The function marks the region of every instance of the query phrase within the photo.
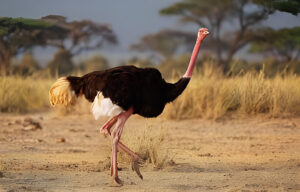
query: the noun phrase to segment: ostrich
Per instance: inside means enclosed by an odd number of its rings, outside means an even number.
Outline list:
[[[120,140],[124,125],[128,118],[134,113],[147,118],[156,117],[161,114],[166,104],[176,99],[184,90],[188,84],[192,75],[201,43],[209,33],[207,28],[201,28],[198,32],[196,43],[186,72],[183,77],[179,79],[175,84],[167,83],[162,77],[161,73],[156,68],[138,68],[134,66],[123,66],[112,68],[107,70],[91,72],[81,77],[69,76],[58,79],[51,87],[49,93],[51,105],[61,104],[66,105],[75,103],[77,97],[84,95],[86,99],[92,103],[91,110],[96,120],[101,116],[110,116],[110,119],[101,127],[100,132],[111,135],[112,139],[111,174],[115,185],[122,185],[122,181],[118,178],[117,155],[118,147],[131,156],[133,164],[132,168],[142,180],[143,179],[138,166],[139,156],[123,144]],[[115,128],[111,131],[111,127],[116,124]]]

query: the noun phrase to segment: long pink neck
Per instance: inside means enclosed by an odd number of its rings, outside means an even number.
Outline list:
[[[192,55],[190,60],[189,65],[186,72],[183,77],[188,78],[190,78],[191,77],[195,66],[195,62],[197,58],[197,56],[199,52],[201,44],[204,38],[200,36],[198,36],[198,37],[195,44]]]

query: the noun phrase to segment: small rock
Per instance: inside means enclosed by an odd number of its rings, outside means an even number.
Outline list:
[[[8,126],[12,125],[12,122],[5,122],[4,121],[3,126]]]
[[[56,143],[62,143],[66,142],[66,139],[62,137],[61,138],[57,138],[56,141]]]
[[[172,166],[176,165],[175,161],[172,159],[169,161],[168,160],[168,165]]]
[[[284,127],[287,128],[294,128],[298,126],[293,122],[289,122],[285,124]]]
[[[33,123],[26,125],[22,125],[24,126],[23,130],[28,131],[34,131],[40,129],[42,129],[41,125],[39,124],[41,123],[35,122],[31,122]]]
[[[71,132],[83,132],[85,130],[83,129],[72,129],[74,128],[68,130]]]
[[[30,117],[25,117],[23,121],[25,122],[29,122],[29,123],[33,122],[33,119]]]
[[[35,126],[33,125],[29,125],[25,127],[22,129],[25,131],[30,131],[35,130]]]
[[[86,153],[86,151],[78,149],[72,149],[70,150],[69,151],[69,152],[76,153]]]
[[[28,117],[27,117],[23,120],[23,124],[22,124],[24,128],[23,129],[23,130],[28,131],[34,131],[39,129],[43,129],[42,128],[39,122],[38,121],[34,121],[32,118]]]
[[[23,122],[20,120],[16,120],[15,119],[14,124],[21,124]]]
[[[204,157],[211,157],[213,156],[209,153],[204,153],[206,154],[200,154],[197,156]]]
[[[40,143],[44,141],[45,140],[40,139],[36,139],[36,142]]]

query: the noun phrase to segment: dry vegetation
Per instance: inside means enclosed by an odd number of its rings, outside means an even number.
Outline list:
[[[146,123],[141,126],[129,126],[125,125],[125,128],[121,138],[121,141],[132,150],[139,155],[140,159],[139,163],[143,166],[147,166],[148,168],[161,169],[174,164],[173,157],[170,153],[168,149],[167,142],[165,139],[168,135],[168,131],[166,127],[162,125],[159,127],[154,127],[154,125],[150,123]],[[111,149],[111,142],[110,137],[106,139],[107,144],[103,150],[107,158],[105,164],[105,169],[109,169],[110,165]],[[123,151],[121,149],[118,154],[119,162],[126,166],[130,166],[132,162],[131,157]]]
[[[163,115],[168,118],[174,119],[193,118],[198,117],[210,119],[216,119],[222,117],[226,112],[233,111],[243,114],[249,114],[266,113],[276,117],[288,114],[294,114],[300,111],[300,77],[291,74],[285,75],[278,75],[273,78],[266,78],[263,72],[249,72],[240,76],[224,77],[220,71],[212,67],[207,67],[213,65],[205,64],[203,69],[194,75],[191,82],[185,91],[174,103],[167,105]],[[48,94],[49,87],[54,80],[25,78],[19,77],[2,77],[0,80],[0,111],[5,112],[27,112],[41,109],[49,107]],[[89,105],[85,102],[78,102],[79,106],[72,107],[67,110],[59,110],[60,112],[77,111],[86,113],[89,112]]]
[[[173,163],[172,158],[167,148],[165,140],[165,135],[167,134],[167,130],[163,126],[154,128],[152,125],[147,125],[147,124],[142,127],[131,127],[128,129],[124,129],[124,133],[122,136],[122,141],[131,149],[136,152],[143,161],[149,164],[152,164],[154,168],[160,169],[164,167]],[[128,155],[121,151],[120,156],[121,160],[126,162],[130,162],[131,160]]]
[[[266,78],[263,72],[249,72],[243,75],[226,78],[219,72],[212,68],[204,67],[204,70],[193,77],[189,86],[183,94],[173,103],[167,106],[164,112],[165,116],[172,119],[192,118],[199,117],[210,119],[216,119],[222,117],[226,112],[233,111],[238,112],[241,114],[251,114],[266,113],[272,115],[270,116],[279,117],[288,114],[294,114],[300,111],[300,77],[291,74],[287,75],[278,75],[273,78]]]
[[[28,78],[12,76],[7,77],[0,77],[0,112],[28,112],[32,111],[39,110],[46,108],[49,106],[48,92],[52,82],[51,80],[39,79],[35,79],[28,77]]]

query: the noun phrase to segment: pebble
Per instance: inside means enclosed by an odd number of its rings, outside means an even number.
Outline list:
[[[61,138],[57,138],[56,141],[56,143],[65,143],[66,141],[66,139],[62,137]]]

